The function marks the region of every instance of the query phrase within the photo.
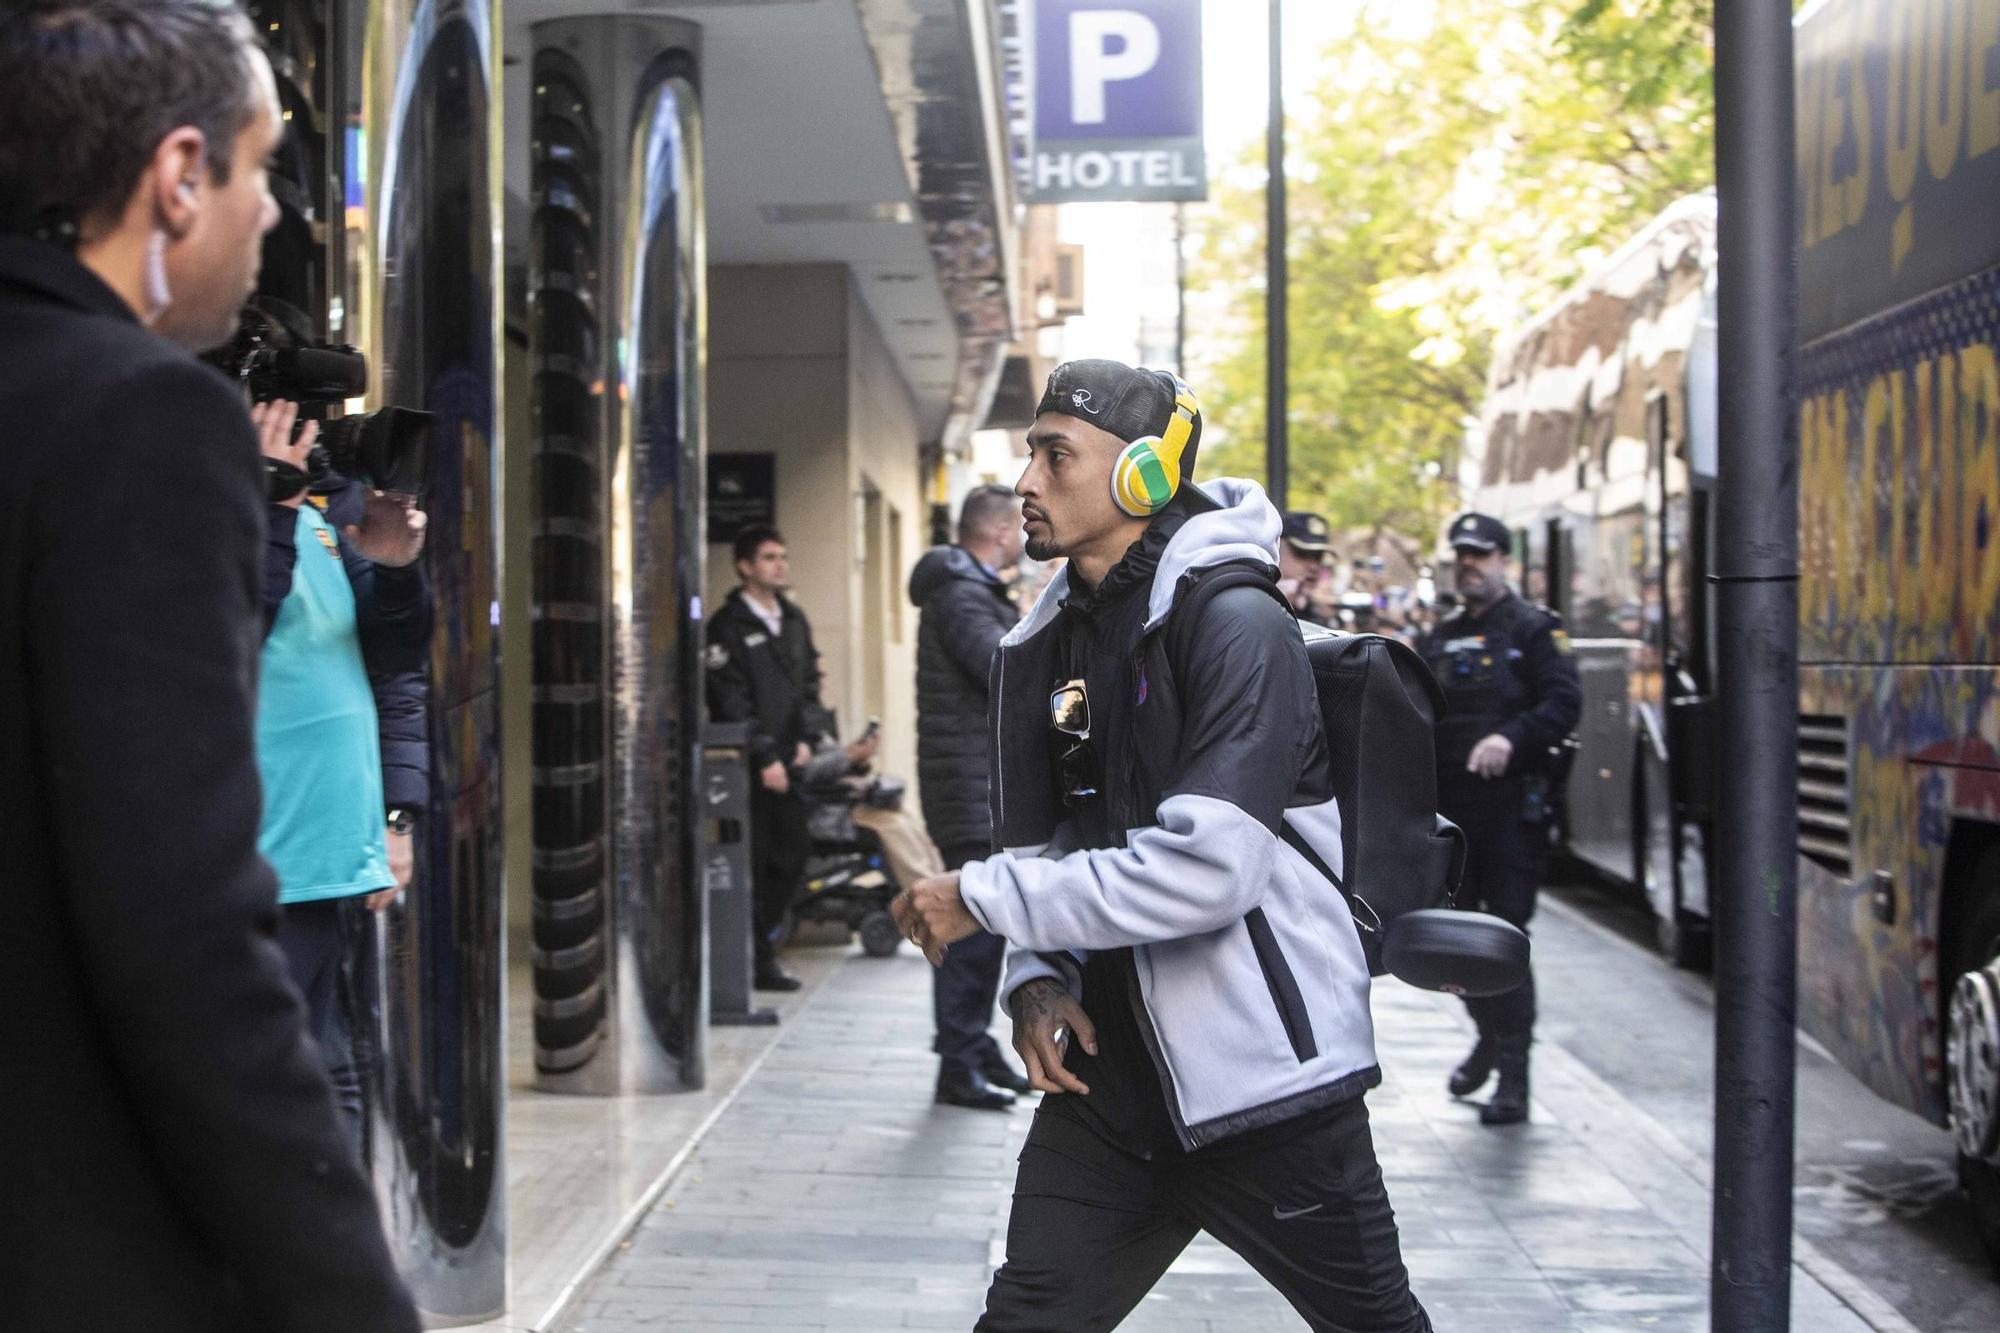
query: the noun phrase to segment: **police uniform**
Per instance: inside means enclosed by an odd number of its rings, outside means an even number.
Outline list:
[[[1287,511],[1283,517],[1281,539],[1297,555],[1310,561],[1328,562],[1333,556],[1329,523],[1322,515],[1308,511]],[[1317,605],[1308,600],[1303,605],[1294,605],[1294,612],[1299,621],[1330,628],[1337,627],[1335,619],[1322,612]]]
[[[1457,905],[1489,911],[1525,929],[1531,916],[1546,862],[1549,788],[1562,742],[1577,725],[1581,704],[1580,682],[1560,616],[1506,591],[1480,614],[1464,606],[1442,620],[1424,642],[1423,655],[1447,697],[1446,710],[1436,729],[1440,811],[1465,831],[1469,855]],[[1502,1086],[1495,1103],[1518,1089],[1518,1108],[1525,1114],[1527,1051],[1536,1014],[1533,975],[1506,995],[1467,1000],[1481,1037],[1471,1057],[1452,1078],[1452,1091],[1462,1095],[1480,1086],[1493,1068],[1501,1070]],[[1468,514],[1455,521],[1449,533],[1454,547],[1485,551],[1506,549],[1506,527],[1486,515]],[[1497,733],[1513,745],[1507,768],[1499,778],[1484,778],[1467,770],[1468,757],[1483,738]],[[1490,1107],[1489,1124],[1521,1117]]]
[[[766,789],[756,775],[774,761],[790,765],[800,742],[810,745],[828,731],[828,718],[820,697],[819,657],[805,615],[786,598],[779,596],[780,621],[777,632],[745,601],[741,588],[732,592],[708,624],[705,664],[709,713],[712,721],[751,723],[750,752],[754,944],[760,984],[774,982],[786,989],[776,968],[771,940],[801,885],[810,847],[804,804],[796,791],[777,793]]]

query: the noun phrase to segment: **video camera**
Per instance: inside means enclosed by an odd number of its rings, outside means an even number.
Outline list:
[[[352,347],[319,343],[305,314],[276,298],[261,294],[245,305],[235,339],[210,356],[215,365],[245,385],[253,401],[289,400],[299,404],[301,419],[320,421],[320,436],[303,469],[266,457],[268,495],[273,502],[288,500],[334,473],[362,480],[379,490],[421,497],[430,474],[432,413],[390,405],[374,412],[328,417],[325,409],[367,392],[367,358]]]

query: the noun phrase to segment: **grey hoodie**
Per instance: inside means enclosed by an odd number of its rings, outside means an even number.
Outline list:
[[[1199,645],[1180,737],[1169,737],[1152,822],[1127,829],[1123,847],[1041,856],[1053,828],[1042,792],[1048,777],[1008,754],[1032,754],[1046,743],[1009,747],[1009,736],[1046,736],[1047,716],[1015,716],[1048,687],[1037,679],[1007,680],[1010,666],[1033,673],[1038,637],[1048,630],[1069,587],[1065,572],[1052,582],[1026,620],[1002,641],[993,672],[999,758],[993,796],[994,826],[1005,853],[964,867],[960,891],[974,917],[1010,944],[1004,994],[1037,977],[1055,977],[1080,996],[1080,962],[1090,950],[1132,946],[1149,1043],[1182,1145],[1191,1149],[1349,1097],[1379,1081],[1373,1045],[1367,967],[1343,896],[1276,833],[1281,820],[1305,839],[1336,874],[1342,869],[1339,809],[1331,799],[1296,786],[1307,745],[1321,743],[1304,644],[1276,601],[1251,588],[1212,599],[1188,639]],[[1158,663],[1161,637],[1187,573],[1241,560],[1275,565],[1281,518],[1255,483],[1224,478],[1200,487],[1216,508],[1188,519],[1167,545],[1153,579],[1138,659]]]

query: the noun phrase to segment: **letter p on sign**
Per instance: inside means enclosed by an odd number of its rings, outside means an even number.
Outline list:
[[[1103,124],[1106,119],[1106,85],[1141,77],[1154,68],[1161,54],[1161,37],[1157,25],[1147,15],[1130,10],[1084,10],[1070,14],[1070,70],[1071,122],[1078,126]]]

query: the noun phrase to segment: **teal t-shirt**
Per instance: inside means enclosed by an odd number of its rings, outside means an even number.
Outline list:
[[[361,652],[353,593],[331,527],[309,501],[298,508],[294,581],[261,652],[256,745],[265,801],[259,847],[278,875],[282,903],[296,903],[376,891],[395,883],[388,869],[378,718]]]

